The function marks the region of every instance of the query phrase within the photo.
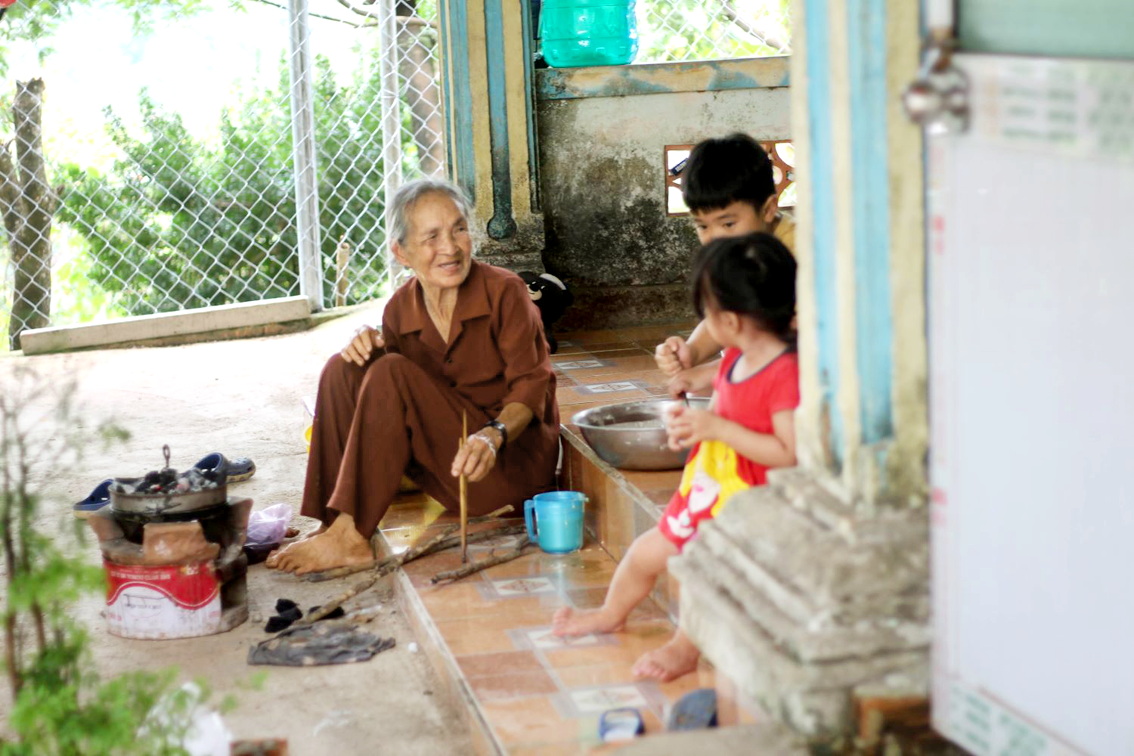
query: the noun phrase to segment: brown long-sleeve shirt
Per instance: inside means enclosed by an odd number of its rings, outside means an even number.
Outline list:
[[[538,308],[531,300],[523,279],[508,270],[473,261],[468,276],[459,289],[448,344],[444,342],[428,314],[420,284],[414,279],[397,289],[384,311],[382,329],[387,351],[403,354],[445,386],[456,391],[465,402],[478,410],[478,425],[495,418],[506,404],[520,401],[533,411],[533,424],[515,439],[509,439],[509,446],[534,444],[545,448],[549,444],[557,449],[559,426],[555,378]]]

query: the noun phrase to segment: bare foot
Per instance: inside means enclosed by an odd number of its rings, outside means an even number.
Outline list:
[[[369,565],[375,560],[368,541],[356,531],[352,521],[339,517],[331,527],[300,540],[272,553],[265,562],[267,567],[294,573],[298,575],[341,567]]]
[[[602,608],[584,611],[578,611],[570,607],[562,607],[553,615],[552,624],[552,633],[557,636],[564,637],[580,636],[595,633],[609,633],[621,629],[625,623],[625,619],[611,618]]]
[[[321,534],[327,530],[327,526],[321,523],[317,528],[304,532],[297,532],[291,536],[292,542],[296,542],[306,540]]]
[[[678,632],[668,643],[639,657],[632,668],[632,673],[637,677],[651,678],[663,682],[668,682],[696,670],[701,653],[683,633]]]

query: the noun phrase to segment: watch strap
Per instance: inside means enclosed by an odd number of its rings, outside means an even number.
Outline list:
[[[495,428],[500,434],[501,438],[500,451],[506,446],[508,439],[507,429],[504,423],[495,419],[487,422],[484,427],[487,428]]]

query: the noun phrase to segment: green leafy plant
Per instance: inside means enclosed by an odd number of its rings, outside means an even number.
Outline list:
[[[174,689],[175,670],[133,672],[104,680],[94,670],[86,629],[74,619],[74,605],[83,594],[105,592],[104,572],[64,548],[67,540],[42,533],[41,497],[34,486],[48,468],[55,471],[72,468],[89,440],[76,411],[73,384],[44,380],[31,369],[20,364],[9,371],[0,394],[0,534],[6,590],[0,612],[4,646],[2,667],[6,675],[12,704],[7,726],[9,739],[0,734],[0,753],[4,756],[94,754],[184,754],[180,744],[191,723],[191,713],[204,696],[191,688]],[[107,443],[126,438],[125,432],[109,423],[98,426],[95,434]],[[84,532],[76,525],[73,534],[80,546]],[[162,717],[155,719],[152,712],[159,701]]]

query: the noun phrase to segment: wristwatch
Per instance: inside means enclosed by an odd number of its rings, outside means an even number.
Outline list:
[[[508,440],[507,429],[504,423],[496,419],[488,421],[483,428],[494,428],[500,433],[501,439],[499,450],[501,450],[505,447]]]

